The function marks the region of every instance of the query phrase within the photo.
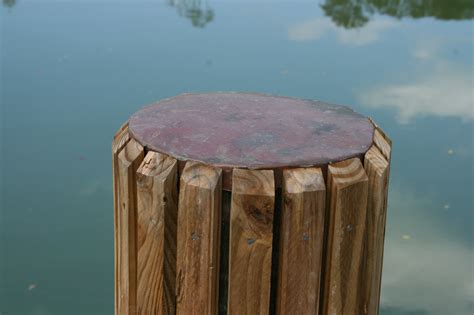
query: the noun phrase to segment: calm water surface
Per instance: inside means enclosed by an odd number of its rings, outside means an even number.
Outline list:
[[[154,0],[146,1],[52,1],[3,0],[1,8],[1,109],[0,314],[113,314],[113,221],[110,154],[111,139],[117,127],[142,105],[187,91],[253,91],[324,100],[353,106],[356,110],[375,119],[394,140],[382,296],[382,314],[472,314],[474,305],[473,262],[473,121],[474,117],[473,72],[474,1],[465,0],[447,1],[423,0],[229,1]]]

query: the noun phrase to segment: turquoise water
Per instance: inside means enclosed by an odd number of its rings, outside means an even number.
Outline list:
[[[474,305],[473,260],[473,176],[474,65],[473,61],[474,5],[472,1],[398,0],[258,1],[130,1],[50,1],[4,0],[1,9],[1,113],[0,314],[113,314],[113,221],[110,148],[112,136],[123,121],[143,105],[187,91],[253,91],[316,99],[353,106],[356,110],[375,119],[391,137],[394,143],[382,289],[382,314],[472,314]]]

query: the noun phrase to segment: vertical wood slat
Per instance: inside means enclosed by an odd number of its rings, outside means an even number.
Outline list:
[[[382,270],[383,265],[384,245],[386,223],[388,199],[388,193],[390,170],[392,147],[392,141],[376,123],[372,121],[376,129],[374,133],[374,146],[366,153],[364,165],[369,176],[369,192],[369,196],[368,221],[372,212],[373,219],[380,210],[380,214],[377,224],[377,230],[374,231],[377,243],[367,248],[372,248],[375,261],[374,271],[370,288],[366,292],[364,299],[366,301],[368,314],[378,314],[381,290]],[[369,275],[371,267],[367,265]],[[372,235],[368,233],[368,238]],[[367,255],[371,254],[367,251]]]
[[[322,255],[324,223],[326,189],[322,172],[320,168],[300,168],[283,170],[282,193],[282,213],[280,235],[280,244],[278,298],[277,314],[318,314],[319,304],[319,295]]]
[[[391,141],[380,129],[376,128],[374,132],[374,135],[373,142],[377,147],[383,155],[387,161],[390,161],[391,157]]]
[[[154,152],[148,152],[137,172],[137,300],[137,308],[138,314],[174,314],[175,310],[176,253],[176,233],[178,196],[177,187],[177,161],[173,158]]]
[[[364,284],[362,294],[362,300],[364,307],[364,314],[378,314],[378,308],[380,293],[380,284],[382,268],[383,246],[384,239],[387,203],[388,171],[389,165],[384,156],[376,146],[372,146],[365,155],[364,165],[368,176],[369,184],[369,192],[367,210],[367,224],[364,256],[364,269],[362,275],[362,281]]]
[[[375,129],[374,132],[373,142],[379,149],[384,155],[386,159],[390,162],[391,157],[391,153],[392,141],[388,136],[378,125],[373,119],[369,117],[369,121],[373,124]]]
[[[117,203],[118,207],[117,226],[116,232],[119,238],[119,251],[118,264],[119,268],[117,276],[118,288],[118,314],[136,314],[136,247],[136,209],[137,205],[136,172],[144,157],[144,148],[132,138],[118,155],[117,163],[118,169],[118,194]]]
[[[388,163],[387,175],[387,180],[385,196],[386,196],[384,214],[382,218],[383,230],[383,239],[379,244],[380,248],[378,250],[381,256],[378,262],[378,282],[378,289],[377,291],[380,299],[381,288],[382,272],[383,259],[384,249],[384,244],[386,221],[386,217],[388,193],[390,173],[391,158],[392,152],[392,141],[382,129],[371,119],[369,120],[374,124],[375,128],[373,143],[378,148],[385,158]],[[378,314],[379,305],[377,302],[377,309],[376,313]]]
[[[222,173],[220,169],[213,168],[194,162],[188,161],[181,175],[178,212],[177,259],[177,314],[215,314],[218,309],[217,305],[219,270],[219,253],[222,182]]]
[[[275,196],[274,175],[272,170],[255,170],[233,169],[233,185],[231,207],[229,275],[228,314],[269,314],[271,268],[273,219]]]
[[[119,176],[118,171],[118,155],[123,148],[128,142],[130,139],[128,131],[128,122],[121,126],[115,135],[112,144],[112,174],[113,178],[114,218],[114,282],[115,280],[114,289],[114,308],[115,314],[118,314],[118,307],[119,303],[118,292],[118,283],[119,261],[118,228],[118,212],[119,214],[118,205],[118,188],[119,190],[118,179]]]
[[[325,264],[324,303],[323,314],[358,314],[362,313],[359,296],[360,274],[362,267],[362,260],[366,219],[366,214],[368,191],[368,179],[359,158],[351,159],[329,165],[328,170],[328,199],[329,205],[327,213],[329,217],[326,260]]]

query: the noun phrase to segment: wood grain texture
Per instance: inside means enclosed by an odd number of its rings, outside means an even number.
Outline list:
[[[369,117],[369,121],[374,125],[375,130],[378,130],[380,135],[381,135],[384,140],[385,140],[390,147],[392,146],[392,141],[389,136],[385,133],[373,119]]]
[[[154,152],[148,152],[137,172],[137,264],[137,308],[138,314],[175,314],[176,254],[176,231],[178,206],[177,177],[177,161],[173,158]]]
[[[142,146],[134,140],[130,139],[118,156],[118,197],[117,202],[118,206],[117,227],[116,232],[118,235],[118,266],[119,268],[116,280],[116,285],[118,285],[118,314],[136,314],[136,224],[137,197],[136,178],[136,172],[144,156],[144,151]]]
[[[222,181],[222,170],[192,162],[187,162],[181,176],[179,197],[178,224],[177,269],[177,314],[217,314],[217,305],[219,270],[219,251]]]
[[[362,269],[362,260],[365,228],[368,191],[368,179],[359,158],[351,159],[329,165],[328,170],[328,199],[329,205],[327,214],[329,218],[328,222],[327,245],[324,281],[324,301],[323,314],[362,314],[359,296],[360,279],[359,275]]]
[[[233,187],[231,205],[229,274],[228,314],[269,314],[271,268],[273,218],[275,198],[275,191],[273,171],[265,170],[255,170],[233,169]]]
[[[362,290],[363,314],[369,314],[374,315],[378,314],[378,309],[380,293],[380,285],[382,268],[383,248],[385,229],[387,202],[388,170],[389,164],[383,155],[376,146],[372,146],[365,155],[364,163],[369,182],[368,181],[369,192],[367,210],[367,215],[364,257],[364,269],[362,273],[362,280],[363,286]]]
[[[112,168],[113,184],[114,226],[114,276],[115,282],[118,278],[118,272],[119,268],[118,263],[119,262],[118,255],[119,255],[118,248],[118,215],[119,211],[117,202],[119,185],[118,184],[118,155],[123,148],[128,142],[130,139],[128,131],[128,121],[121,126],[121,127],[116,133],[112,142]],[[115,314],[118,314],[118,286],[116,282],[114,285],[114,310]]]
[[[374,132],[374,136],[373,141],[374,143],[381,152],[387,161],[390,161],[391,157],[391,140],[380,130],[382,129],[376,128]]]
[[[282,213],[280,235],[280,241],[278,299],[277,314],[318,314],[319,306],[319,295],[323,240],[325,206],[326,190],[323,175],[319,168],[297,168],[283,171]]]
[[[392,140],[388,136],[374,121],[370,119],[373,124],[374,124],[375,128],[373,143],[379,150],[381,152],[388,163],[387,172],[386,176],[387,178],[385,198],[388,199],[389,180],[390,176],[390,170],[392,150]],[[380,271],[379,269],[378,273],[379,277],[378,293],[380,296],[381,288],[381,277],[383,261],[384,245],[384,241],[386,222],[387,200],[386,200],[385,210],[385,214],[383,217],[383,238],[380,244],[381,248],[377,249],[381,255],[378,262]],[[376,313],[378,314],[378,304]]]

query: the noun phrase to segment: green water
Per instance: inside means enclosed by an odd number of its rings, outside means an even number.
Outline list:
[[[474,66],[473,62],[474,2],[467,0],[446,1],[424,0],[232,1],[151,0],[147,1],[62,1],[4,0],[1,9],[1,115],[0,314],[113,314],[113,220],[111,178],[111,139],[117,127],[142,105],[187,91],[253,91],[316,99],[353,106],[356,110],[375,119],[392,138],[394,143],[382,289],[382,314],[472,314],[474,305],[473,262],[473,175]]]

